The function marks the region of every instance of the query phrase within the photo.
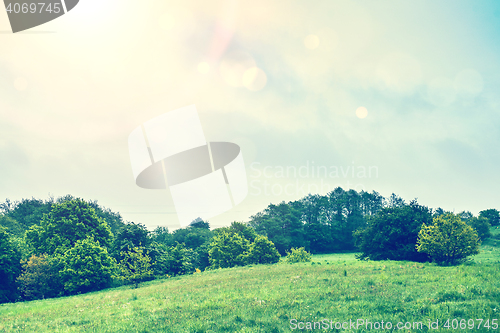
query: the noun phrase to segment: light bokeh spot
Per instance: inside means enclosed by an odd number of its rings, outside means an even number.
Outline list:
[[[253,58],[247,53],[242,51],[237,51],[229,54],[223,59],[219,67],[219,72],[224,81],[229,85],[233,87],[239,87],[243,86],[243,77],[245,72],[249,69],[255,66],[255,62]]]
[[[19,77],[15,79],[14,84],[15,89],[19,91],[23,91],[23,90],[27,89],[28,85],[28,81],[23,77]]]
[[[258,91],[262,89],[266,86],[267,82],[267,76],[263,70],[257,67],[253,67],[246,70],[243,75],[243,85],[248,89],[252,91]]]
[[[197,67],[199,73],[204,74],[208,74],[210,70],[210,65],[206,62],[200,62]]]
[[[361,119],[366,118],[368,113],[367,109],[364,107],[358,107],[356,110],[356,116]]]
[[[312,35],[308,35],[304,40],[304,43],[305,47],[311,50],[316,49],[319,45],[320,41],[318,36],[311,34]]]

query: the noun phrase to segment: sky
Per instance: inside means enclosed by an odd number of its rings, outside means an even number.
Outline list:
[[[91,200],[122,214],[125,220],[144,224],[151,229],[160,225],[175,230],[179,223],[169,190],[148,190],[135,185],[128,148],[128,135],[138,126],[159,115],[195,103],[206,140],[234,142],[240,145],[248,178],[249,193],[243,203],[209,220],[212,226],[228,225],[233,221],[245,221],[271,203],[296,200],[310,193],[323,195],[338,186],[388,195],[395,192],[407,201],[417,198],[420,204],[457,212],[467,210],[475,214],[484,209],[500,207],[500,92],[500,1],[317,1],[269,0],[181,1],[81,0],[73,10],[53,21],[13,35],[6,12],[0,9],[0,200],[57,197],[69,194]]]

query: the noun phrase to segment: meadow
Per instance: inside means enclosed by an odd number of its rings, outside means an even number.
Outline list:
[[[320,323],[314,331],[341,332],[395,331],[404,332],[447,332],[451,331],[500,332],[493,323],[500,321],[500,246],[498,239],[491,239],[481,246],[481,252],[472,262],[452,267],[439,267],[434,264],[392,261],[358,261],[352,253],[321,255],[314,255],[312,263],[258,265],[215,270],[144,283],[137,290],[127,286],[76,296],[0,305],[0,332],[225,332],[276,332],[307,331],[307,324]],[[355,328],[349,325],[342,329],[340,324],[358,320],[371,321],[373,329],[364,324]],[[428,323],[438,321],[438,329],[428,329]],[[397,330],[397,323],[407,324],[406,329]],[[422,328],[407,326],[422,322]],[[375,329],[377,323],[382,324],[384,329]],[[389,321],[393,329],[387,329]],[[449,318],[448,329],[444,326]],[[468,329],[472,322],[474,329]]]

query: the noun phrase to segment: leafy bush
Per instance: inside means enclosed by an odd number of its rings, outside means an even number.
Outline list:
[[[308,262],[312,261],[312,255],[308,252],[306,251],[304,247],[300,247],[302,248],[292,248],[290,253],[287,252],[287,255],[285,259],[285,262],[289,263]]]
[[[65,252],[60,258],[60,262],[61,268],[60,272],[64,287],[67,293],[71,294],[82,293],[99,290],[107,287],[111,285],[112,279],[116,272],[117,265],[115,259],[110,256],[105,248],[101,247],[93,238],[90,237],[83,240],[78,240],[74,247]]]
[[[170,276],[174,276],[186,274],[194,272],[195,268],[196,254],[192,249],[187,248],[182,244],[177,243],[176,246],[167,246],[163,244],[154,243],[154,247],[155,257],[156,259],[154,263],[154,274],[159,277]]]
[[[210,243],[209,258],[210,264],[212,268],[225,268],[244,265],[246,260],[246,254],[249,249],[249,241],[245,238],[241,237],[238,233],[230,233],[226,231],[221,231],[212,240],[211,245]]]
[[[409,205],[405,204],[390,208],[385,208],[378,212],[368,220],[368,226],[362,230],[358,230],[355,234],[356,244],[361,251],[360,259],[383,260],[407,260],[424,262],[428,260],[428,255],[425,253],[417,252],[415,246],[417,242],[418,234],[423,224],[430,224],[432,221],[431,212],[427,207],[418,205],[416,201],[412,201]]]
[[[420,252],[428,253],[432,259],[434,261],[441,265],[453,265],[463,262],[467,256],[473,255],[479,253],[479,238],[477,232],[471,227],[461,220],[459,216],[450,213],[433,219],[433,225],[428,226],[424,224],[419,234],[417,249]]]
[[[45,254],[38,256],[33,254],[29,259],[22,262],[23,266],[23,272],[17,279],[18,288],[21,293],[23,298],[28,300],[43,299],[58,296],[63,290],[62,286],[60,282],[59,273],[53,259]]]
[[[270,264],[279,262],[281,256],[276,248],[273,243],[264,236],[259,236],[256,237],[254,242],[250,246],[249,251],[247,255],[247,264]]]
[[[119,266],[121,275],[120,277],[127,283],[135,284],[134,285],[136,289],[140,282],[148,280],[152,278],[153,274],[151,259],[145,251],[143,247],[136,247],[132,248],[129,248],[129,250],[121,253],[122,260],[120,261]]]

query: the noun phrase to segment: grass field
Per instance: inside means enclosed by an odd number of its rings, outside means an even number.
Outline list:
[[[261,265],[211,271],[146,283],[137,289],[122,287],[76,296],[11,304],[0,305],[0,332],[218,332],[290,332],[294,322],[316,322],[328,318],[328,330],[318,329],[313,331],[367,332],[366,326],[336,330],[334,323],[360,319],[372,322],[391,322],[394,332],[428,332],[427,323],[438,320],[439,328],[428,330],[434,332],[463,332],[469,329],[453,329],[452,320],[471,319],[489,319],[490,330],[484,327],[476,328],[480,321],[474,321],[475,328],[470,332],[500,332],[500,328],[493,329],[492,320],[500,321],[500,249],[493,240],[482,245],[482,253],[475,257],[475,263],[453,267],[439,267],[432,264],[384,261],[357,261],[353,254],[315,255],[313,263]],[[395,329],[398,322],[404,323],[422,322],[422,329]],[[450,319],[449,329],[442,326]]]

